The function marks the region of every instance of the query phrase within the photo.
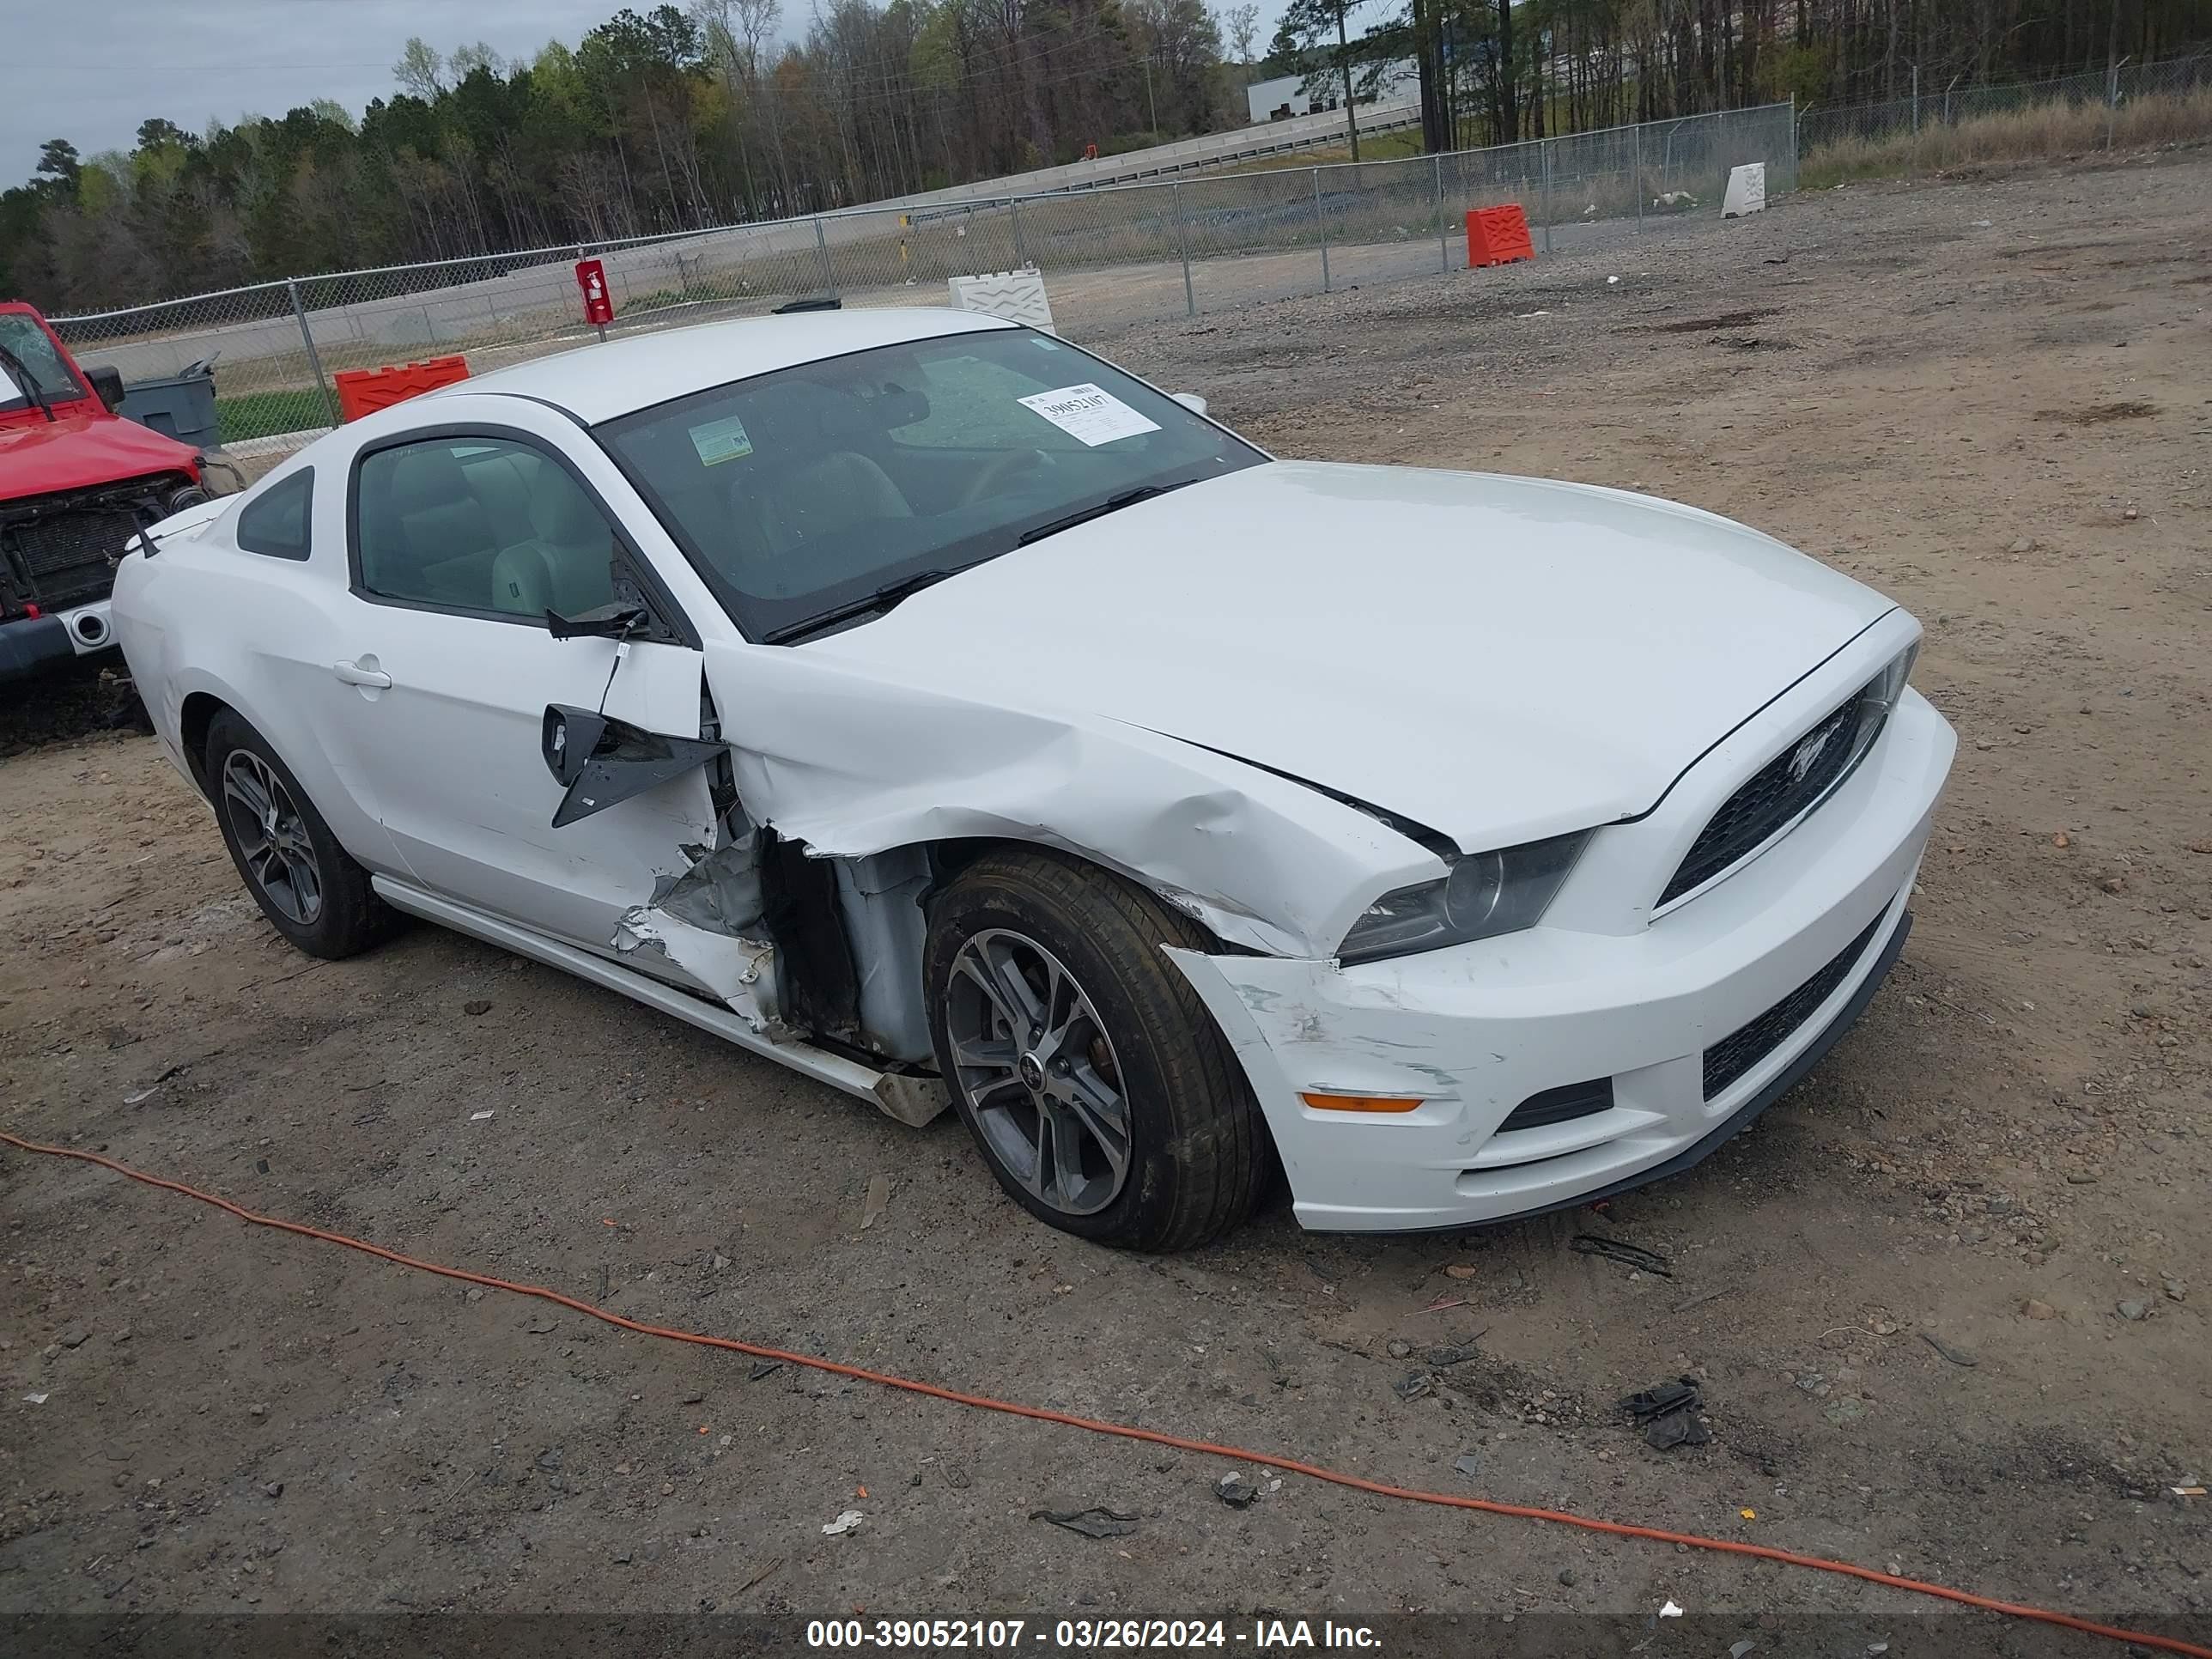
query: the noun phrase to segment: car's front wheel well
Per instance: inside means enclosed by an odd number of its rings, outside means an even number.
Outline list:
[[[1144,889],[1204,932],[1209,953],[1232,954],[1243,952],[1223,939],[1168,893],[1095,860],[1052,843],[1008,837],[985,836],[942,839],[925,844],[933,878],[929,897],[954,881],[961,873],[984,858],[1003,852],[1047,852],[1109,880],[1125,881]]]

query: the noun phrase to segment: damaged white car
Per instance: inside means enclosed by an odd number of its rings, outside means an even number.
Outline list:
[[[1317,1229],[1414,1230],[1488,1222],[1584,1200],[1689,1164],[1739,1129],[1814,1064],[1863,1008],[1905,940],[1908,898],[1954,745],[1949,726],[1906,683],[1920,629],[1887,599],[1761,535],[1699,511],[1607,489],[1445,471],[1278,462],[1174,398],[1044,332],[944,311],[872,310],[751,319],[601,344],[468,380],[338,428],[239,495],[167,520],[122,562],[112,604],[119,639],[165,746],[210,803],[245,880],[276,928],[317,956],[359,952],[406,912],[605,984],[920,1123],[950,1101],[1007,1192],[1042,1220],[1090,1239],[1152,1249],[1192,1245],[1244,1217],[1279,1161],[1301,1221]]]

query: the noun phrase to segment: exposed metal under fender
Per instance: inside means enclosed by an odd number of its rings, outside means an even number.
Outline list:
[[[1296,782],[1139,726],[1077,711],[1039,712],[988,699],[1001,694],[957,684],[957,666],[904,665],[896,677],[837,655],[836,639],[773,654],[708,641],[706,669],[717,708],[745,711],[730,732],[738,794],[756,817],[817,856],[857,859],[943,839],[994,838],[1056,847],[1128,876],[1198,919],[1227,945],[1272,955],[1329,957],[1366,906],[1381,892],[1444,873],[1439,858],[1364,813]],[[1234,676],[1224,670],[1222,695],[1234,695]]]
[[[921,974],[927,922],[921,901],[931,881],[930,866],[921,848],[907,848],[865,859],[834,860],[839,906],[858,977],[858,1015],[863,1044],[896,1060],[934,1065],[934,1052]]]
[[[781,1054],[810,1047],[799,1032],[823,1029],[835,1037],[852,1037],[901,1066],[929,1060],[932,1050],[918,981],[922,922],[918,900],[929,875],[920,851],[817,867],[792,848],[789,861],[810,871],[820,869],[836,909],[824,897],[808,925],[843,933],[835,941],[842,951],[848,937],[856,951],[858,1030],[848,1018],[822,1028],[793,976],[806,971],[806,952],[788,962],[774,940],[762,854],[775,839],[733,811],[726,843],[711,853],[700,853],[682,875],[660,878],[652,899],[625,912],[611,943],[618,956],[641,958],[649,953],[727,1005],[732,1015]],[[875,1074],[868,1097],[896,1120],[919,1127],[945,1109],[950,1096],[938,1079],[898,1072]]]

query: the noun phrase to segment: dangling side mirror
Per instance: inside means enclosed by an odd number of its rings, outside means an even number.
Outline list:
[[[556,829],[613,806],[691,770],[725,752],[723,745],[702,739],[652,732],[617,719],[574,705],[546,705],[541,724],[541,752],[550,774],[566,792],[550,823]]]

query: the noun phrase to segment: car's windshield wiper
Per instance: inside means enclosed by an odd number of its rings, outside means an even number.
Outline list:
[[[1184,480],[1178,483],[1145,485],[1119,493],[1093,506],[1048,521],[1025,532],[1018,539],[1018,546],[1025,546],[1058,532],[1134,504],[1165,494],[1194,481]]]
[[[0,345],[0,368],[4,368],[10,378],[15,380],[27,401],[41,411],[48,423],[55,423],[56,418],[42,384],[20,356],[4,345]]]
[[[767,632],[762,638],[769,644],[785,643],[858,616],[888,611],[906,598],[958,572],[955,569],[933,568],[920,572],[879,586],[866,595]]]

